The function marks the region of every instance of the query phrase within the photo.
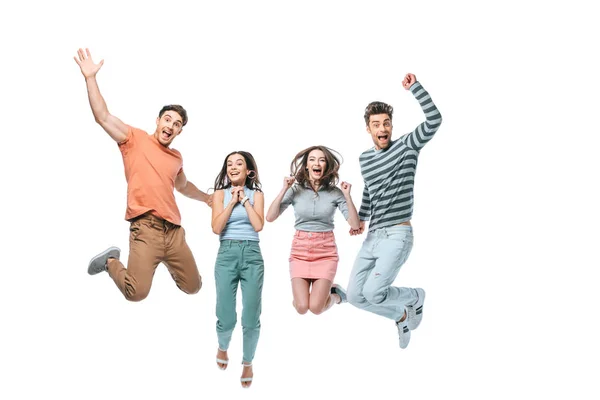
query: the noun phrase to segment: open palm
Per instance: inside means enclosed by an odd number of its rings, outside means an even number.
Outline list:
[[[104,60],[101,60],[98,64],[94,64],[89,49],[85,48],[85,53],[81,47],[78,51],[78,57],[74,57],[75,61],[80,66],[81,71],[85,78],[94,77],[101,67],[102,67]]]

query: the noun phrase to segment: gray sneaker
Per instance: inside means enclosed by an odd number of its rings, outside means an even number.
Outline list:
[[[425,298],[425,291],[420,288],[416,288],[418,299],[414,305],[406,307],[407,313],[407,321],[408,327],[411,331],[416,329],[420,324],[422,320],[423,314],[423,306]]]
[[[116,247],[111,247],[92,258],[89,264],[88,268],[88,272],[91,276],[107,270],[107,262],[109,258],[119,259],[120,255],[120,249]]]
[[[401,349],[405,349],[408,345],[410,341],[411,335],[410,329],[409,328],[407,324],[408,322],[408,316],[404,321],[400,322],[396,322],[396,326],[398,331],[399,339],[399,344]]]
[[[341,300],[339,304],[347,302],[347,297],[346,292],[341,286],[337,284],[333,284],[330,292],[333,294],[337,294],[339,295]]]

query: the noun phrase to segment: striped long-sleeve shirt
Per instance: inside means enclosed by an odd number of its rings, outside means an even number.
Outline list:
[[[391,142],[387,148],[379,150],[372,148],[362,153],[359,159],[362,176],[365,184],[359,214],[361,220],[370,220],[369,231],[401,223],[411,219],[413,208],[413,188],[418,156],[421,149],[431,139],[438,129],[442,121],[442,117],[428,93],[418,81],[411,86],[410,91],[418,101],[425,115],[426,120],[413,131]]]

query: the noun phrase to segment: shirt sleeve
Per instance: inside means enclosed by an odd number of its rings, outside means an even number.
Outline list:
[[[349,218],[349,214],[347,202],[345,197],[343,193],[340,189],[336,188],[336,196],[335,201],[336,205],[339,210],[343,215],[346,220]]]
[[[365,186],[364,186],[360,209],[358,215],[360,220],[364,221],[368,221],[370,218],[371,211],[370,202],[370,198],[368,188],[365,181]]]
[[[285,194],[280,204],[279,209],[279,215],[280,215],[287,209],[290,204],[292,204],[296,193],[296,186],[294,185],[288,189]]]
[[[410,133],[403,136],[402,141],[411,149],[419,151],[431,140],[441,125],[442,117],[439,111],[428,93],[419,82],[415,82],[410,89],[411,92],[418,101],[425,116],[425,121],[415,128],[415,130]]]
[[[117,144],[120,150],[125,154],[130,149],[134,146],[135,140],[134,136],[135,132],[137,129],[131,126],[127,125],[128,130],[127,131],[127,135],[125,139]]]

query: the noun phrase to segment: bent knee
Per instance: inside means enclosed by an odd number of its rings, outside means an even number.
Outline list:
[[[314,305],[312,303],[309,307],[309,309],[313,314],[318,315],[322,313],[324,309],[324,305],[320,304],[321,305]]]
[[[348,303],[353,304],[351,305],[357,306],[366,302],[366,300],[362,293],[358,291],[353,290],[349,290],[347,293],[347,299]]]
[[[148,296],[149,292],[147,291],[141,291],[143,292],[137,291],[133,291],[135,292],[126,292],[125,294],[125,298],[129,301],[134,302],[138,302],[143,300]]]
[[[295,303],[294,306],[296,310],[299,314],[303,315],[307,313],[309,309],[309,305],[304,303],[299,303],[301,304]]]
[[[184,293],[192,295],[198,293],[200,290],[202,286],[202,281],[200,276],[196,282],[195,282],[184,285],[180,285],[179,287]]]
[[[376,304],[374,305],[381,304],[386,299],[387,295],[387,291],[381,290],[374,291],[366,290],[363,293],[365,300],[372,304]]]

